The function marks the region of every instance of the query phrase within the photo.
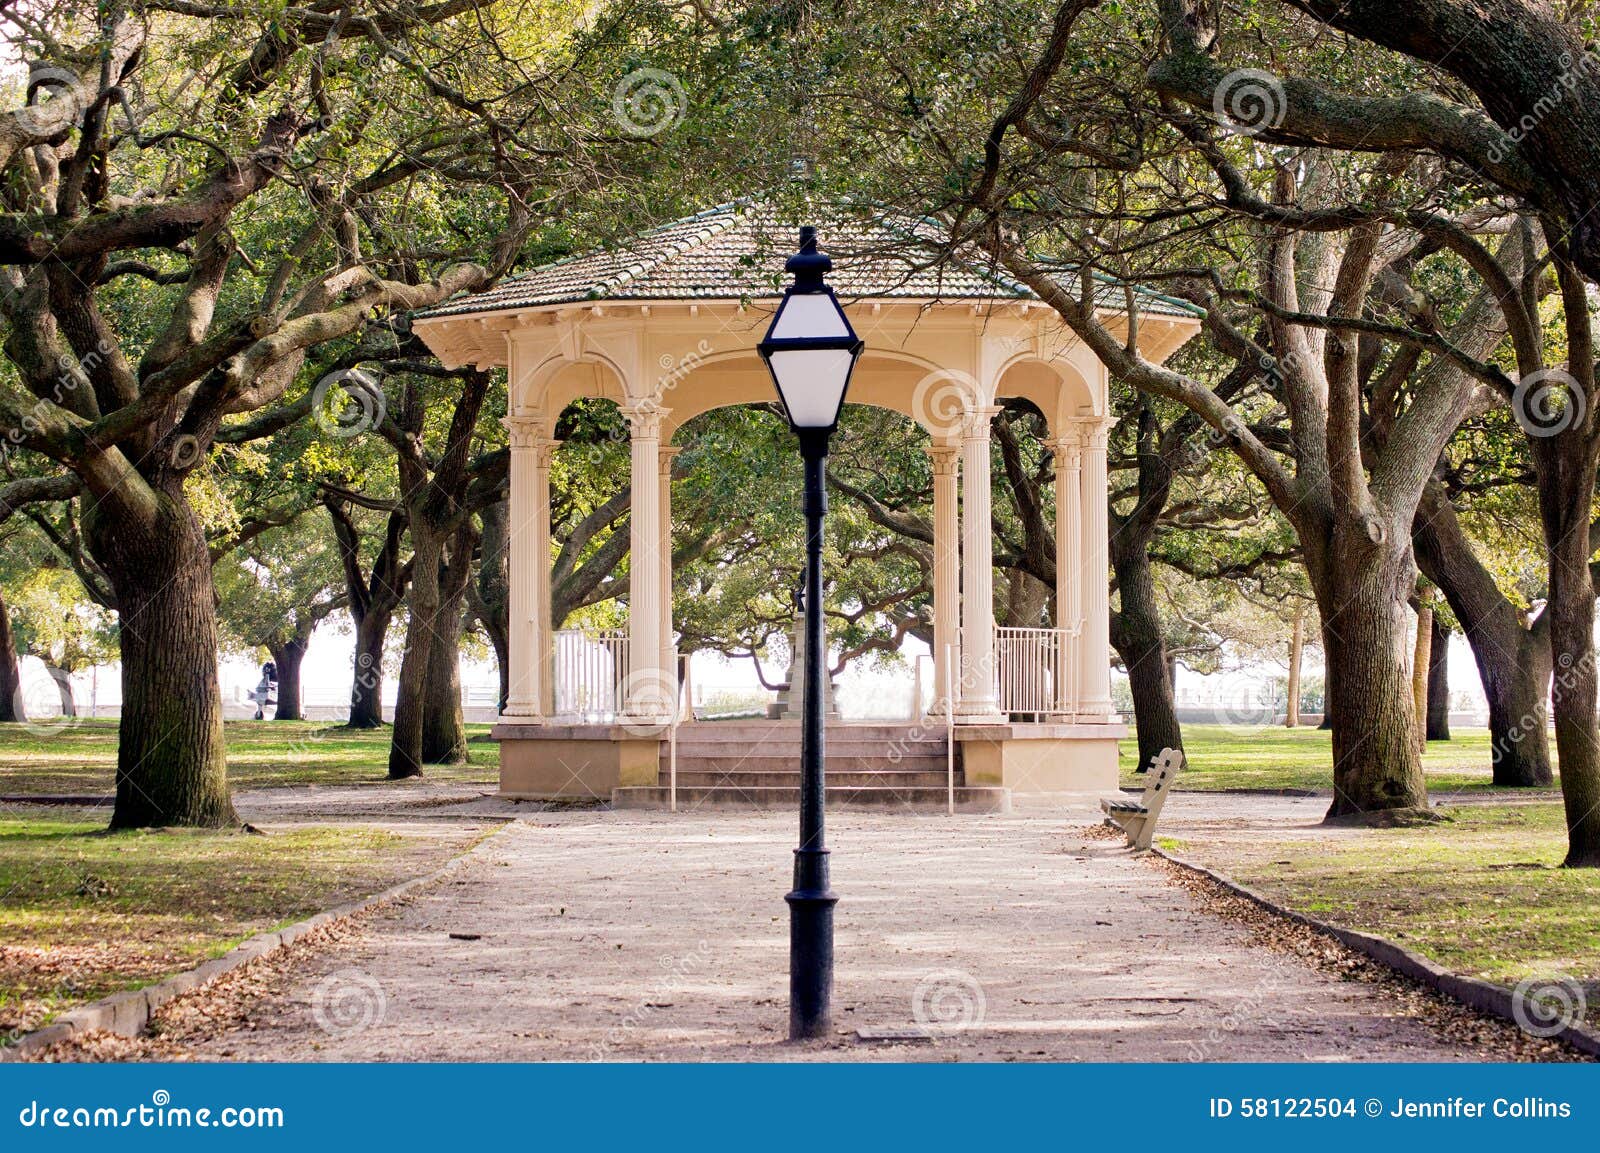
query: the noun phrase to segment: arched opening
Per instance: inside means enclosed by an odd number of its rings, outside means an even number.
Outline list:
[[[802,564],[801,470],[792,435],[774,402],[725,405],[704,410],[680,426],[675,437],[673,615],[679,652],[697,654],[691,679],[692,700],[700,716],[763,715],[785,719],[798,715],[799,699],[790,678],[796,639],[796,595]],[[848,402],[833,441],[825,569],[830,671],[837,680],[834,710],[842,720],[907,719],[924,709],[932,682],[932,496],[928,434],[916,422],[885,407]]]

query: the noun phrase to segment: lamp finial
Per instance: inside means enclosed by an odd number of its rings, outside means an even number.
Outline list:
[[[823,287],[823,277],[832,270],[832,259],[824,252],[819,251],[817,244],[816,227],[809,225],[800,227],[799,250],[786,261],[785,270],[795,277],[794,291],[805,293],[820,291]]]

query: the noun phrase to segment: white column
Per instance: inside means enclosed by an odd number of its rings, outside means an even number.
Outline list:
[[[932,444],[927,449],[932,464],[933,484],[933,654],[935,711],[942,715],[947,684],[953,688],[959,683],[959,672],[949,665],[957,642],[959,624],[960,538],[958,495],[958,472],[960,451],[957,446]]]
[[[1083,623],[1079,653],[1080,714],[1082,720],[1104,722],[1114,718],[1110,692],[1109,571],[1107,445],[1112,423],[1104,420],[1092,420],[1079,423],[1081,451],[1080,498],[1082,529],[1081,600]]]
[[[666,410],[651,401],[621,408],[630,425],[631,468],[629,670],[623,686],[623,722],[629,724],[662,724],[669,718],[672,694],[661,665],[661,618],[662,590],[660,574],[661,533],[660,460],[660,429]]]
[[[664,445],[659,449],[660,527],[660,578],[661,582],[660,641],[660,667],[666,671],[670,682],[675,683],[677,675],[673,650],[673,602],[671,476],[674,459],[681,450],[677,446]]]
[[[549,528],[548,461],[551,446],[546,419],[536,416],[509,416],[502,421],[509,434],[510,466],[508,565],[509,595],[509,693],[504,715],[523,723],[539,723],[546,714],[545,665],[540,656],[548,646],[549,624]]]
[[[958,715],[969,724],[1004,720],[998,709],[994,655],[994,627],[990,445],[990,422],[999,407],[986,406],[968,411],[963,431],[961,501],[963,562],[961,608],[962,635],[960,696],[957,708]]]
[[[533,490],[529,501],[533,544],[532,604],[533,618],[531,635],[534,646],[539,713],[544,716],[554,715],[554,629],[551,585],[552,547],[550,528],[550,470],[553,454],[560,442],[548,435],[548,425],[544,427],[534,453]]]
[[[1055,459],[1056,539],[1056,628],[1072,632],[1078,631],[1082,619],[1080,449],[1075,433],[1069,430],[1052,444]],[[1081,636],[1074,636],[1066,642],[1058,694],[1059,707],[1063,713],[1074,713],[1078,686],[1078,665],[1082,648]]]

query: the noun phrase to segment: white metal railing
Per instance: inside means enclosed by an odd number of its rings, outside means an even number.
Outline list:
[[[630,637],[622,630],[567,629],[555,631],[553,651],[553,719],[570,723],[612,724],[625,710],[632,671]],[[641,674],[642,684],[633,688],[649,700],[657,691],[678,702],[673,716],[681,715],[683,686],[678,676],[678,655],[675,649],[668,656],[668,667],[663,672],[665,682],[657,689],[655,673]]]
[[[1051,715],[1070,714],[1077,712],[1075,677],[1077,630],[1033,628],[996,627],[994,661],[997,669],[997,692],[1000,711],[1009,715],[1022,715],[1042,719]]]
[[[562,720],[603,724],[615,719],[623,704],[624,686],[630,670],[628,637],[624,632],[565,629],[554,633],[553,687],[555,718]]]

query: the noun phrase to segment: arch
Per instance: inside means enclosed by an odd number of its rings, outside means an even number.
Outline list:
[[[586,352],[575,359],[557,355],[548,357],[527,374],[521,384],[512,381],[510,403],[512,412],[540,412],[555,418],[572,400],[584,397],[597,397],[610,399],[620,404],[626,403],[625,372],[602,353]]]
[[[997,373],[995,393],[997,398],[1017,397],[1029,400],[1044,414],[1052,436],[1063,435],[1068,423],[1086,416],[1096,415],[1099,409],[1094,389],[1071,363],[1058,359],[1044,360],[1030,353],[1021,353],[1004,362]]]
[[[937,441],[955,436],[963,403],[972,403],[973,388],[965,374],[944,368],[924,358],[897,349],[876,349],[869,347],[854,370],[847,401],[892,410],[915,421]],[[768,402],[775,398],[770,376],[753,349],[746,348],[708,355],[666,383],[660,402],[671,412],[666,425],[674,432],[697,415],[726,406]]]

